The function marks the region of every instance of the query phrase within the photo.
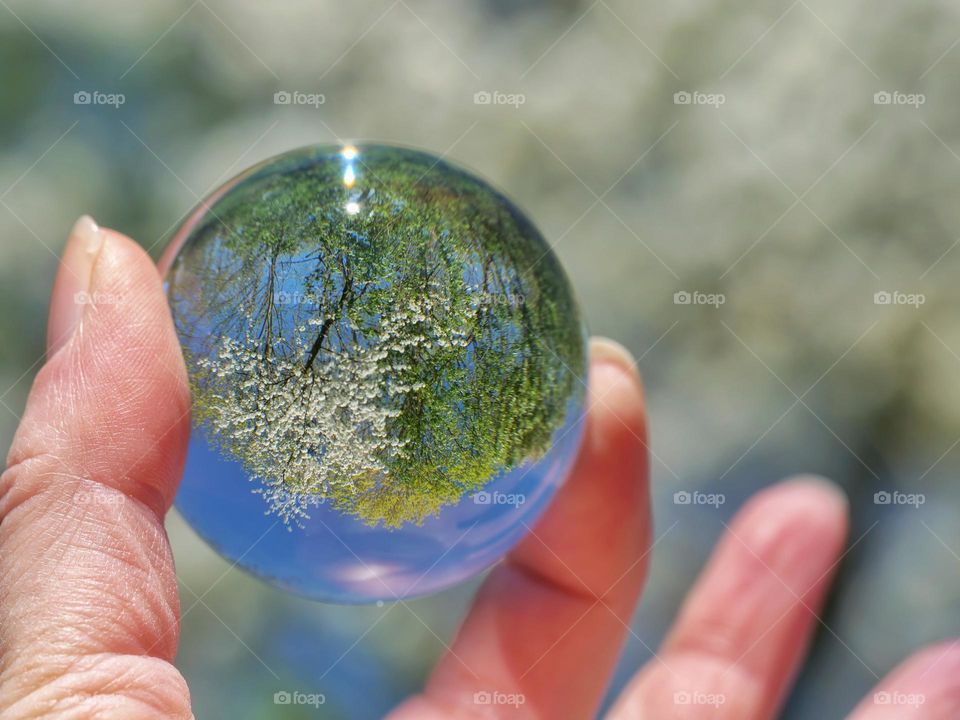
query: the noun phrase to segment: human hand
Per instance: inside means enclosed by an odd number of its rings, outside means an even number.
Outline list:
[[[163,523],[182,471],[189,430],[189,393],[182,357],[155,266],[133,241],[82,218],[72,232],[55,282],[48,331],[48,360],[37,377],[0,481],[0,715],[5,718],[192,718],[187,685],[173,665],[179,626],[177,584]],[[460,632],[423,691],[397,708],[391,720],[491,717],[587,718],[594,715],[610,679],[645,577],[651,546],[645,412],[639,378],[629,357],[608,341],[593,341],[589,387],[589,420],[580,454],[569,479],[535,529],[486,579]],[[663,646],[623,692],[609,715],[615,719],[722,718],[745,720],[774,717],[802,660],[845,540],[847,509],[841,491],[821,480],[800,477],[760,492],[739,512],[685,602]],[[960,646],[945,644],[920,651],[881,682],[876,691],[920,695],[925,701],[915,709],[875,703],[872,693],[852,714],[858,720],[916,717],[932,720],[960,715]]]

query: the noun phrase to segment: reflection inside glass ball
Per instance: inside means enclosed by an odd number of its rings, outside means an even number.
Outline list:
[[[506,199],[481,180],[429,154],[390,146],[303,148],[266,161],[225,184],[190,215],[164,256],[166,290],[192,384],[194,429],[186,469],[176,503],[185,519],[229,560],[280,587],[319,599],[354,602],[401,598],[439,590],[483,570],[516,544],[529,530],[564,477],[580,439],[584,398],[585,335],[569,283],[553,252],[530,222]]]

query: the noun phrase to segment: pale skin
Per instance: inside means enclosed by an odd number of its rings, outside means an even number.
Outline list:
[[[0,715],[5,718],[192,718],[188,687],[173,663],[178,640],[179,606],[173,560],[163,523],[181,475],[190,424],[186,374],[156,267],[137,244],[116,232],[98,228],[88,218],[79,220],[66,246],[55,283],[48,328],[48,359],[35,381],[0,484]],[[588,431],[571,476],[533,532],[486,578],[462,627],[422,691],[394,710],[390,720],[421,720],[488,717],[587,718],[596,716],[644,584],[652,537],[644,401],[639,377],[627,352],[607,340],[592,341]],[[639,669],[608,714],[615,720],[767,719],[776,716],[804,657],[835,568],[847,542],[847,505],[840,490],[822,479],[800,477],[760,491],[739,511],[686,599],[656,657]],[[850,715],[856,720],[960,718],[960,645],[947,641],[918,651],[888,675]],[[924,696],[917,707],[875,703],[874,691]],[[523,705],[476,705],[476,691],[522,696]]]

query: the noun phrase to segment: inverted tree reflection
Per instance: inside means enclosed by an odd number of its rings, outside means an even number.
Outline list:
[[[318,502],[326,502],[371,524],[416,522],[480,488],[502,471],[541,457],[564,420],[584,366],[580,324],[565,277],[538,234],[503,198],[467,175],[415,153],[378,148],[363,157],[376,174],[359,167],[347,188],[338,156],[314,157],[252,175],[216,203],[180,252],[169,277],[169,294],[192,376],[195,420],[220,450],[241,461],[263,495],[268,510],[294,522]]]

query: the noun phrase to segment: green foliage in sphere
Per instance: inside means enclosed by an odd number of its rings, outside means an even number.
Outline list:
[[[195,422],[222,453],[239,461],[260,486],[266,509],[290,521],[307,515],[311,505],[324,502],[371,525],[418,523],[513,468],[542,457],[583,392],[585,345],[581,320],[565,273],[539,233],[509,201],[477,178],[425,153],[385,146],[315,147],[288,153],[249,170],[201,206],[181,232],[181,244],[167,277],[168,294],[191,378]]]

